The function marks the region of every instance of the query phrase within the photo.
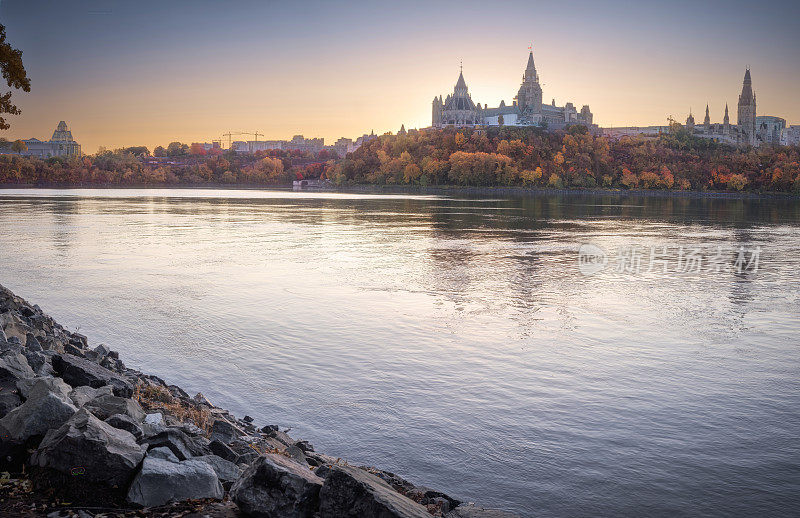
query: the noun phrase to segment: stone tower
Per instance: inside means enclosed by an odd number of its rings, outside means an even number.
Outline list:
[[[692,113],[691,108],[690,111],[689,115],[686,120],[686,128],[691,132],[693,132],[695,124],[695,120]]]
[[[706,132],[710,131],[710,126],[711,122],[710,121],[709,107],[707,104],[706,109],[705,116],[703,125]]]
[[[725,113],[723,120],[723,125],[724,133],[728,135],[730,128],[729,116],[729,112],[727,103],[726,102]]]
[[[432,106],[432,127],[441,127],[442,117],[443,102],[441,96],[438,96],[433,99]]]
[[[517,104],[521,112],[526,113],[540,113],[542,104],[542,89],[540,85],[538,75],[535,67],[533,55],[531,50],[518,93],[516,97]]]
[[[751,77],[749,67],[745,73],[743,83],[742,91],[739,97],[737,123],[747,144],[755,144],[756,126],[756,97],[753,91]]]

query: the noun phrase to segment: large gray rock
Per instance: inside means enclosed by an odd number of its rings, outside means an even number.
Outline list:
[[[229,488],[239,477],[242,473],[242,469],[234,463],[215,455],[206,455],[202,456],[194,457],[191,459],[205,462],[210,465],[217,475],[223,486]]]
[[[89,401],[84,404],[84,408],[89,410],[100,419],[104,420],[115,414],[121,414],[129,416],[138,422],[142,422],[146,415],[138,402],[132,399],[111,395],[102,395]]]
[[[111,386],[103,386],[99,388],[95,388],[88,386],[80,386],[73,389],[69,395],[75,405],[81,407],[91,400],[104,395],[113,395],[113,390]]]
[[[80,409],[62,426],[47,433],[38,448],[31,457],[31,465],[52,470],[64,475],[74,474],[74,469],[81,468],[80,477],[72,477],[80,480],[83,485],[101,485],[109,487],[125,487],[131,479],[136,468],[142,460],[145,453],[129,432],[115,428],[99,420],[86,409]]]
[[[53,368],[64,381],[74,387],[87,385],[94,388],[98,388],[107,385],[111,386],[115,395],[128,398],[133,395],[133,387],[129,381],[122,376],[87,359],[68,354],[57,354],[52,357]]]
[[[283,456],[275,454],[268,454],[260,457],[248,467],[230,490],[231,498],[242,511],[248,515],[260,518],[282,518],[309,517],[313,515],[317,508],[323,480],[315,475],[308,467],[299,464]]]
[[[320,493],[320,503],[319,514],[320,518],[358,517],[363,518],[431,518],[425,507],[399,494],[381,479],[359,468],[338,465],[332,467],[326,477],[324,485]]]
[[[215,439],[210,442],[209,447],[212,453],[224,459],[232,462],[236,461],[239,456],[236,452],[232,450],[229,446],[216,439]]]
[[[218,440],[223,443],[228,444],[232,442],[237,438],[245,434],[244,431],[234,425],[226,420],[222,419],[217,419],[212,423],[211,440]]]
[[[0,378],[5,379],[11,378],[16,379],[32,378],[36,375],[28,363],[26,358],[21,352],[17,352],[13,350],[8,350],[0,354]]]
[[[519,515],[501,510],[493,509],[487,509],[475,506],[472,502],[468,504],[461,504],[453,510],[444,515],[447,518],[519,518]]]
[[[177,428],[169,428],[146,439],[150,449],[163,446],[168,448],[181,460],[186,460],[192,457],[206,455],[211,453],[209,449],[204,445],[201,438],[190,437],[186,434]]]
[[[190,460],[175,462],[148,455],[143,462],[141,470],[133,480],[128,493],[128,501],[146,507],[159,506],[171,501],[206,498],[223,499],[224,492],[215,472],[209,464],[198,460]]]
[[[14,441],[23,442],[31,438],[44,435],[48,430],[60,427],[78,410],[67,398],[62,397],[57,394],[49,392],[36,398],[30,398],[21,405],[8,412],[0,421],[0,436],[7,436]]]
[[[40,352],[26,348],[21,351],[21,352],[26,359],[31,369],[36,373],[40,375],[45,374],[49,374],[52,372],[52,368],[48,362],[48,357],[44,354]],[[29,343],[36,338],[31,337]]]
[[[105,419],[105,422],[116,428],[127,431],[133,435],[137,441],[143,437],[143,431],[139,423],[130,416],[122,414],[115,414]]]
[[[16,382],[16,386],[23,399],[36,399],[45,395],[49,392],[54,393],[66,401],[70,402],[69,395],[71,388],[59,378],[51,377],[36,377],[22,379]]]
[[[27,341],[27,336],[31,331],[30,327],[16,314],[12,312],[6,312],[0,315],[0,326],[4,331],[5,336],[9,339],[16,336],[24,347]]]

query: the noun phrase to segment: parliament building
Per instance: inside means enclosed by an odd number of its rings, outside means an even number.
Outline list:
[[[542,104],[543,95],[539,77],[535,67],[533,54],[530,52],[520,87],[512,105],[507,106],[503,100],[498,107],[491,108],[472,101],[465,80],[461,71],[452,94],[443,99],[442,96],[435,97],[432,104],[432,126],[436,128],[454,127],[513,126],[534,126],[558,129],[574,124],[581,124],[589,127],[593,125],[593,116],[588,105],[583,105],[579,112],[572,103],[567,103],[563,106],[557,106],[554,99],[551,104]]]

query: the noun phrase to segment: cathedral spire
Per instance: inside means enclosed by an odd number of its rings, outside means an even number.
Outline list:
[[[704,125],[706,128],[707,130],[710,125],[710,120],[709,107],[707,103],[704,121]]]

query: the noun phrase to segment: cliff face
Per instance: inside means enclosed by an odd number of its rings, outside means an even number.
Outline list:
[[[116,352],[101,344],[90,349],[87,337],[64,329],[37,306],[31,305],[0,285],[0,472],[10,472],[0,480],[0,516],[95,516],[108,515],[165,516],[180,515],[290,517],[430,517],[511,517],[509,513],[464,504],[442,493],[418,486],[392,473],[369,467],[357,467],[317,452],[309,442],[294,439],[274,425],[257,426],[248,415],[241,419],[212,404],[200,392],[191,398],[184,390],[159,378],[127,367]]]

